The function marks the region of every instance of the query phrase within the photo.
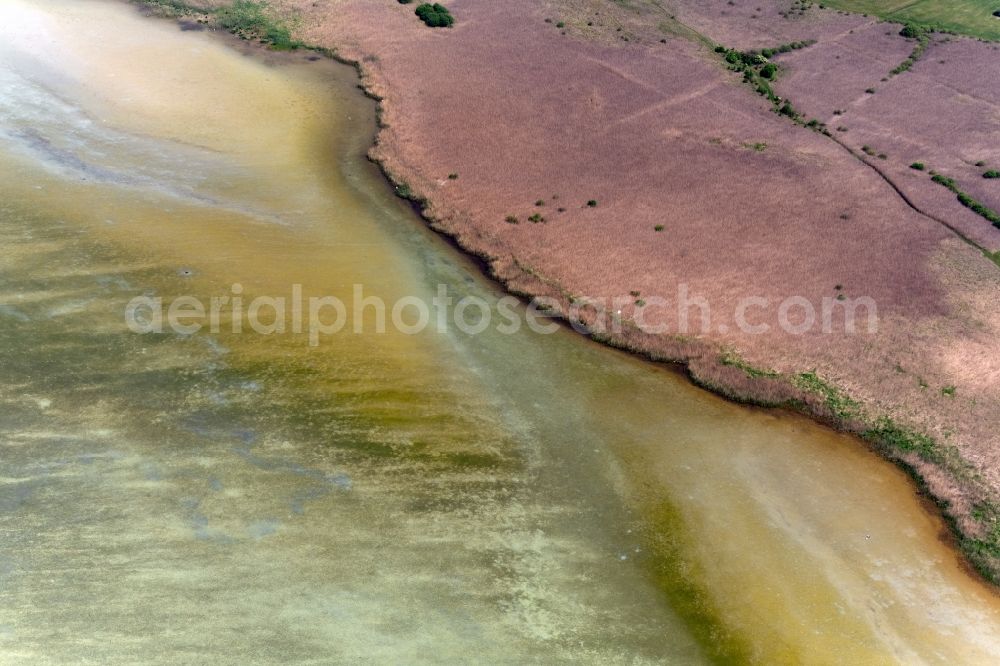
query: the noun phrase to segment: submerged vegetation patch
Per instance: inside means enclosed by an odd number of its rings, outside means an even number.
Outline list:
[[[650,525],[645,541],[647,546],[655,555],[650,562],[651,573],[657,585],[670,599],[671,607],[691,632],[698,643],[714,663],[727,664],[751,663],[752,651],[745,639],[723,623],[718,609],[706,589],[696,581],[706,580],[698,562],[686,554],[693,551],[688,543],[690,533],[679,511],[669,501],[659,501],[649,507]]]

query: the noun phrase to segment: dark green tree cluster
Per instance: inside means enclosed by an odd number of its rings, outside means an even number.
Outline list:
[[[764,56],[752,51],[744,52],[734,49],[728,49],[722,45],[715,47],[715,52],[723,56],[730,70],[743,73],[744,82],[753,86],[760,95],[764,96],[776,105],[778,99],[769,85],[767,80],[772,80],[777,72],[777,66],[768,62]]]
[[[731,71],[743,73],[743,82],[752,86],[756,92],[770,101],[775,112],[788,117],[797,123],[828,136],[832,135],[825,124],[817,120],[807,120],[800,115],[788,100],[784,100],[775,94],[770,84],[779,72],[778,64],[768,62],[768,55],[805,47],[811,45],[813,41],[803,41],[784,45],[774,49],[765,49],[761,52],[732,49],[719,45],[714,48],[715,52],[723,57]]]
[[[763,64],[766,60],[759,54],[752,51],[742,52],[736,49],[728,49],[720,45],[715,48],[716,53],[724,54],[725,61],[732,65],[754,66]]]
[[[930,32],[933,32],[933,28],[916,24],[909,23],[909,24],[904,25],[899,34],[908,39],[917,39],[925,35]]]
[[[447,8],[438,3],[425,3],[418,6],[415,11],[416,15],[429,27],[449,27],[453,25],[454,19]]]

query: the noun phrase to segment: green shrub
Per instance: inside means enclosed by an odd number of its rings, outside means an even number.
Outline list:
[[[599,203],[595,200],[591,199],[592,200],[588,200],[586,204],[587,206],[592,208],[597,206],[598,204]]]
[[[976,200],[964,192],[961,192],[956,195],[960,203],[991,222],[995,227],[1000,228],[1000,215],[991,209]]]
[[[659,232],[663,231],[664,229],[664,225],[660,224],[654,226],[654,231]]]
[[[915,62],[915,61],[912,57],[906,59],[899,65],[889,72],[894,76],[910,69]]]
[[[519,219],[514,215],[509,215],[505,218],[505,222],[509,224],[517,224],[519,223]]]
[[[994,170],[989,170],[983,173],[983,177],[987,179],[993,179],[1000,178],[1000,171]]]
[[[449,27],[453,25],[454,19],[447,8],[438,3],[423,3],[416,8],[415,13],[428,27]]]
[[[760,72],[760,76],[768,80],[772,80],[778,69],[776,65],[772,63],[767,63],[761,68]]]
[[[773,101],[777,98],[770,86],[766,82],[762,81],[758,81],[756,89],[757,93],[768,98],[769,100]]]
[[[925,167],[924,163],[920,162],[913,162],[915,163],[911,163],[910,168],[915,170],[922,171],[926,168]]]
[[[815,40],[805,40],[781,45],[775,48],[765,49],[761,52],[764,56],[769,58],[773,55],[778,54],[787,53],[794,50],[805,48],[816,43]]]
[[[954,191],[957,190],[957,186],[954,180],[950,178],[944,176],[940,174],[934,174],[932,177],[932,181],[936,183],[940,184]]]

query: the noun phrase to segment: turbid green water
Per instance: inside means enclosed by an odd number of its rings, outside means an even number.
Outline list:
[[[287,296],[295,283],[307,294],[350,298],[354,283],[391,303],[406,295],[430,301],[442,283],[456,299],[471,294],[495,303],[502,295],[415,217],[363,158],[374,124],[373,106],[356,91],[353,70],[301,55],[244,54],[223,39],[140,17],[128,6],[95,2],[9,0],[0,5],[0,572],[0,663],[191,663],[694,663],[717,660],[775,663],[991,663],[1000,658],[1000,610],[992,593],[966,574],[902,474],[845,438],[796,417],[745,410],[695,389],[679,377],[570,334],[425,332],[337,333],[311,347],[306,334],[131,332],[122,313],[134,297],[223,296]]]

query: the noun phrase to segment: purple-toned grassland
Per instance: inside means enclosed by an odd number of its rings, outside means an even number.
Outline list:
[[[802,14],[791,11],[794,3],[790,0],[736,0],[731,4],[725,0],[667,0],[661,4],[678,20],[719,43],[743,50],[769,48],[796,41],[824,39],[875,24],[876,20],[872,18],[820,9],[815,5]]]
[[[857,158],[866,143],[888,158],[868,157],[921,209],[948,222],[985,247],[1000,248],[1000,232],[956,202],[953,194],[907,166],[916,160],[953,177],[983,200],[1000,206],[1000,180],[984,183],[969,163],[982,159],[1000,169],[1000,61],[990,46],[963,39],[933,45],[911,71],[881,82],[914,46],[895,34],[899,26],[816,8],[788,20],[777,15],[792,4],[775,0],[729,3],[692,0],[634,12],[598,0],[449,2],[457,24],[451,29],[428,29],[413,17],[413,7],[390,0],[286,0],[274,4],[300,15],[296,36],[358,62],[367,91],[381,99],[381,126],[372,154],[393,178],[427,200],[426,214],[436,227],[488,262],[495,276],[514,292],[556,296],[568,307],[570,296],[674,295],[679,282],[711,303],[713,313],[731,314],[742,297],[789,298],[872,297],[881,315],[877,335],[787,334],[775,325],[759,336],[715,328],[697,336],[645,335],[628,328],[611,342],[652,356],[686,362],[697,380],[731,396],[762,401],[802,400],[816,415],[857,431],[867,427],[859,420],[837,418],[823,397],[795,386],[794,376],[812,370],[862,403],[869,420],[882,416],[955,447],[987,484],[985,489],[911,453],[895,453],[915,467],[968,536],[986,529],[971,517],[973,503],[1000,491],[1000,270],[943,224],[913,209],[880,174]],[[665,33],[655,27],[672,16],[716,42],[741,48],[762,48],[811,38],[817,44],[776,58],[784,67],[774,88],[807,115],[827,122],[832,133],[854,152],[773,112],[771,105],[726,69],[705,41],[677,37],[678,23]],[[757,377],[718,360],[722,349],[734,350],[750,366],[780,372],[781,378]],[[639,306],[625,305],[621,316],[628,322]],[[527,221],[537,212],[545,223]]]
[[[1000,53],[995,45],[964,38],[935,39],[912,68],[882,82],[892,68],[904,59],[914,43],[899,37],[896,30],[885,30],[886,24],[878,25],[877,34],[866,40],[863,35],[841,36],[777,58],[788,70],[774,87],[777,92],[794,100],[797,108],[828,123],[831,129],[843,126],[847,131],[837,133],[837,138],[857,150],[868,144],[876,154],[870,160],[891,177],[922,210],[953,223],[962,233],[992,251],[1000,250],[1000,234],[988,221],[959,205],[953,193],[931,182],[929,174],[908,168],[915,161],[956,180],[960,188],[994,209],[1000,210],[1000,180],[983,182],[982,173],[1000,162]],[[884,153],[888,159],[879,160],[877,154]],[[864,92],[872,87],[874,94]]]

